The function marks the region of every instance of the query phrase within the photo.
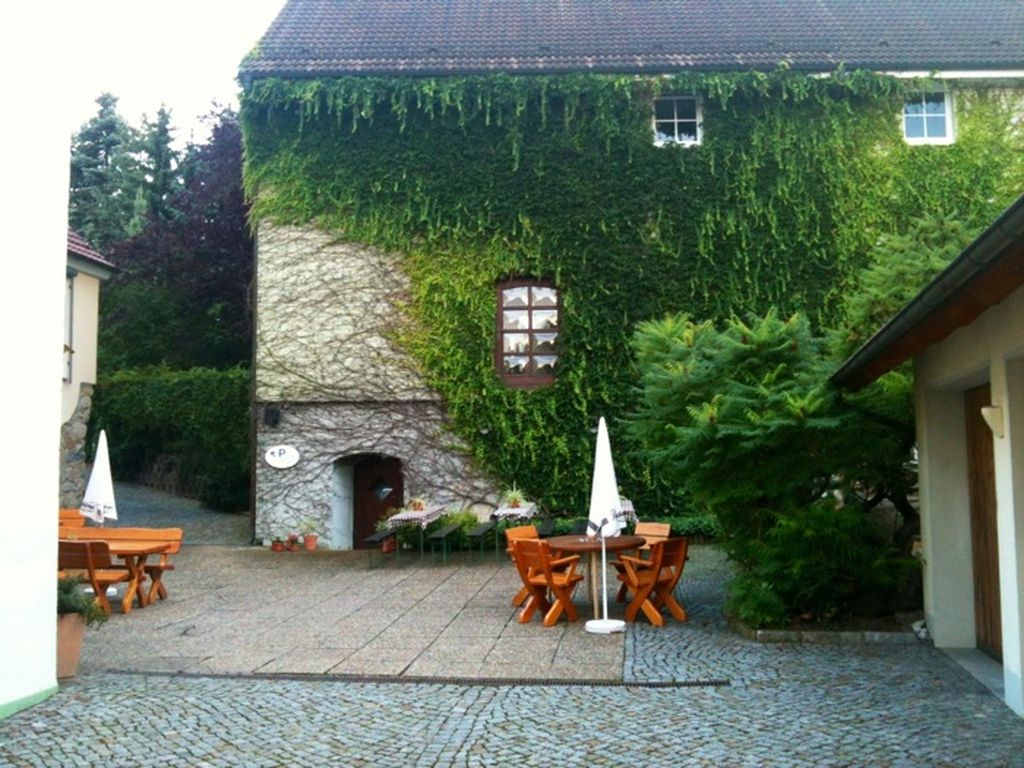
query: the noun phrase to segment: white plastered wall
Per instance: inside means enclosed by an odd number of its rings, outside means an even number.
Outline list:
[[[0,64],[6,72],[23,73],[25,60],[48,61],[30,76],[8,77],[5,94],[12,104],[31,105],[31,119],[0,120],[0,208],[4,216],[4,245],[9,271],[10,299],[0,304],[0,351],[7,374],[0,378],[0,398],[5,402],[4,437],[0,442],[0,475],[4,480],[4,505],[9,514],[0,515],[0,581],[9,587],[4,594],[4,621],[0,636],[0,718],[41,700],[56,689],[55,666],[57,507],[61,361],[67,217],[69,119],[62,113],[67,97],[65,52],[74,50],[64,25],[52,23],[53,8],[42,4],[6,4],[0,11]]]
[[[1000,304],[991,308],[970,325],[925,350],[915,361],[917,424],[921,466],[921,492],[925,606],[929,627],[937,647],[962,648],[975,646],[973,585],[964,422],[964,390],[989,381],[993,404],[1003,408],[1004,438],[993,437],[997,514],[1005,701],[1019,714],[1024,715],[1024,657],[1021,640],[1024,629],[1024,608],[1021,589],[1024,576],[1024,427],[1024,289],[1020,289]]]
[[[62,403],[61,422],[65,422],[72,416],[78,403],[81,383],[95,384],[97,369],[97,347],[100,280],[95,276],[80,271],[73,279],[72,316],[71,324],[73,349],[70,381],[64,381],[62,389]]]

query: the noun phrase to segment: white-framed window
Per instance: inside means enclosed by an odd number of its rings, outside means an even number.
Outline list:
[[[911,93],[904,102],[902,120],[904,140],[909,144],[934,144],[939,145],[952,144],[954,140],[954,130],[952,96],[948,91],[936,91]]]
[[[655,98],[653,123],[655,145],[660,146],[673,144],[687,146],[701,144],[701,105],[698,97],[691,95],[668,95]]]
[[[560,306],[558,291],[550,281],[527,278],[519,278],[498,283],[498,308],[496,362],[499,377],[510,387],[529,388],[544,386],[554,382],[559,359]]]

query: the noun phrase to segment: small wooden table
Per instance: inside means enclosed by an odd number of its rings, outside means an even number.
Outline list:
[[[600,564],[601,538],[575,534],[551,537],[546,540],[553,552],[580,553],[588,553],[589,557],[587,577],[595,619],[600,618],[600,580],[602,576]],[[606,552],[616,552],[638,548],[646,542],[643,536],[621,535],[605,539]]]
[[[146,603],[142,585],[145,578],[145,565],[148,555],[165,552],[170,546],[169,542],[138,540],[115,540],[107,540],[111,554],[123,560],[128,568],[131,577],[122,604],[122,611],[126,614],[131,611],[133,599],[138,595],[140,609],[144,608]]]

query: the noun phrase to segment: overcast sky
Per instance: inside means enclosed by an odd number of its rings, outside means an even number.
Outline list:
[[[69,51],[66,84],[70,102],[67,106],[69,136],[98,111],[94,99],[105,90],[119,97],[118,111],[131,125],[140,126],[143,114],[153,118],[163,103],[171,110],[176,142],[181,147],[194,134],[196,141],[205,138],[197,118],[209,111],[212,101],[237,107],[238,84],[235,79],[241,58],[255,45],[284,4],[283,0],[81,0],[58,3],[54,11],[75,42],[74,50]]]

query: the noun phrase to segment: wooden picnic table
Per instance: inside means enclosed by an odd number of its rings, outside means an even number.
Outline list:
[[[166,541],[126,540],[114,538],[107,541],[111,554],[123,560],[130,574],[127,591],[122,601],[122,611],[126,614],[130,612],[134,598],[138,595],[139,608],[144,608],[147,602],[142,585],[145,578],[145,564],[149,555],[162,553],[167,551],[171,545]]]

